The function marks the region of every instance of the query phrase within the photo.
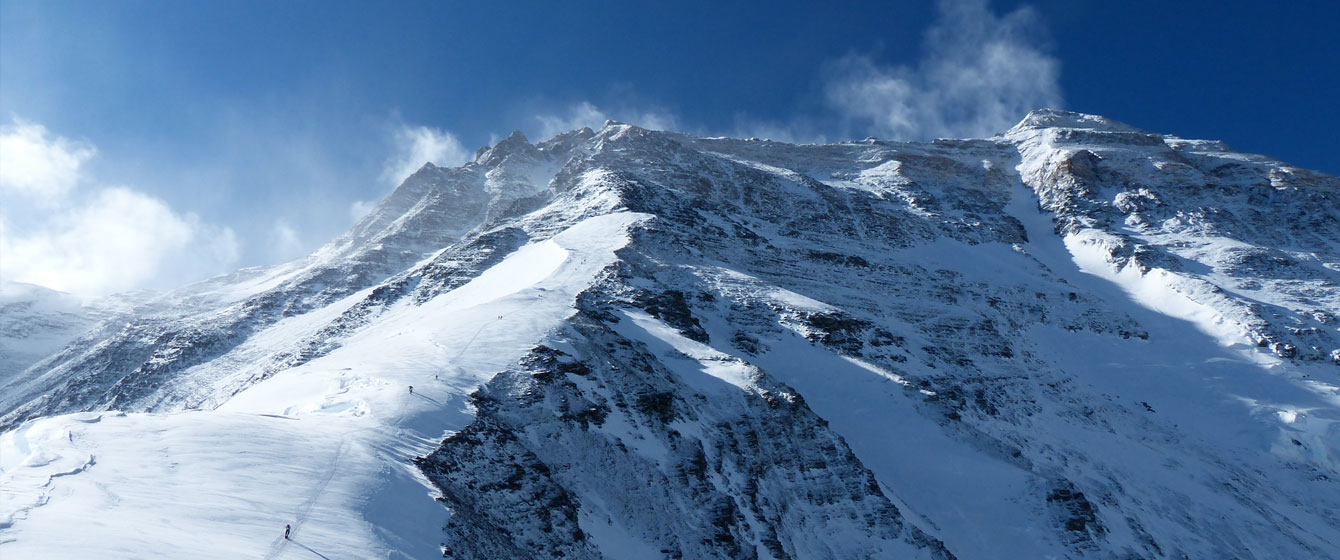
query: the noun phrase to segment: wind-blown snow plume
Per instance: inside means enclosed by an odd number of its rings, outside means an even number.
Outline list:
[[[470,154],[456,136],[449,131],[422,125],[410,125],[401,123],[395,126],[392,136],[392,155],[385,160],[380,176],[381,181],[389,186],[394,187],[426,163],[431,163],[441,166],[453,166],[462,164],[469,159]],[[356,200],[349,205],[349,217],[355,222],[367,215],[376,205],[376,200]]]
[[[384,181],[393,186],[428,162],[441,166],[453,166],[463,164],[471,155],[450,131],[424,126],[401,125],[394,133],[395,152],[385,163],[381,176]]]
[[[855,134],[871,133],[882,138],[923,139],[935,137],[985,137],[1006,130],[1031,109],[1061,106],[1062,96],[1058,82],[1060,62],[1039,47],[1043,33],[1035,11],[1025,6],[1000,18],[992,14],[985,0],[945,0],[939,3],[940,19],[926,34],[924,58],[915,66],[882,66],[867,55],[849,55],[830,65],[831,76],[825,88],[826,99]]]
[[[605,110],[587,101],[583,101],[572,105],[565,110],[557,113],[544,113],[534,116],[539,125],[537,139],[551,138],[561,133],[585,127],[596,129],[600,128],[606,120],[614,120],[631,123],[650,130],[674,130],[678,128],[678,118],[664,111],[636,109],[629,108],[625,109]]]
[[[272,240],[270,261],[278,262],[294,258],[302,254],[310,248],[302,240],[297,230],[286,221],[281,219],[276,221],[272,228]]]

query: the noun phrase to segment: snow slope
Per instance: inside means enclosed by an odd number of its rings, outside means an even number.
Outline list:
[[[422,307],[405,305],[379,318],[388,328],[371,327],[336,351],[249,388],[217,409],[156,414],[80,413],[36,420],[0,437],[4,489],[3,550],[18,557],[72,558],[83,557],[155,558],[176,556],[298,558],[355,551],[380,557],[440,557],[435,517],[445,521],[447,513],[429,498],[428,485],[409,460],[432,449],[444,431],[459,430],[470,417],[463,397],[484,379],[470,375],[506,368],[571,314],[573,299],[626,241],[626,229],[642,217],[625,212],[589,218],[550,239],[522,247],[482,275]],[[279,537],[286,522],[295,527],[290,543]]]
[[[653,132],[614,122],[532,145],[518,132],[453,170],[425,165],[355,228],[309,257],[276,267],[244,270],[146,301],[0,384],[0,552],[21,557],[202,557],[611,558],[1203,558],[1325,558],[1340,553],[1340,180],[1209,142],[1156,135],[1092,115],[1043,110],[991,139],[798,145]]]

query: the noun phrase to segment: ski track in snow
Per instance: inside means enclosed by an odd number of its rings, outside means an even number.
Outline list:
[[[81,413],[34,420],[0,436],[0,521],[0,536],[6,558],[244,558],[350,557],[421,558],[441,558],[436,542],[448,513],[431,498],[436,492],[409,461],[432,450],[445,433],[463,428],[471,418],[466,395],[494,373],[512,365],[572,313],[574,299],[627,241],[626,228],[646,216],[624,212],[590,218],[549,240],[526,245],[472,281],[417,307],[402,303],[375,321],[390,328],[366,329],[329,354],[254,385],[215,410],[157,414]],[[291,542],[281,538],[285,522],[293,526]],[[379,519],[375,528],[364,519]]]

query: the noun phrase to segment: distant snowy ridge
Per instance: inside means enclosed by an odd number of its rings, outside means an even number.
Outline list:
[[[31,284],[0,281],[0,383],[53,354],[98,324],[131,308],[135,294],[127,294],[91,301],[69,294]]]
[[[457,169],[424,165],[351,230],[303,260],[212,279],[136,305],[78,337],[25,370],[0,377],[0,552],[25,557],[157,557],[185,550],[204,557],[705,558],[1340,557],[1340,180],[1208,142],[1152,134],[1097,116],[1042,109],[995,138],[909,143],[870,141],[815,145],[687,136],[612,122],[533,144],[517,132]]]

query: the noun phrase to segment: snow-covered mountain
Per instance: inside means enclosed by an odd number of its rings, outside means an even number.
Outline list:
[[[243,270],[146,301],[103,321],[49,356],[5,360],[33,366],[0,374],[0,552],[16,557],[515,558],[1340,558],[1340,245],[1340,180],[1213,143],[1153,134],[1095,116],[1044,109],[993,139],[800,145],[658,132],[612,122],[533,144],[517,132],[458,169],[424,165],[358,225],[309,257],[280,266]]]

